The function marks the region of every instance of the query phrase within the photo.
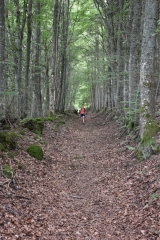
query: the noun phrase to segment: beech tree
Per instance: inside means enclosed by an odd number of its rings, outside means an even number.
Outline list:
[[[31,57],[31,52],[32,30],[32,26],[33,14],[32,10],[33,6],[32,0],[28,0],[27,9],[27,20],[26,18],[27,24],[27,32],[26,49],[26,56],[25,73],[25,87],[24,104],[24,111],[26,115],[28,113],[30,109],[29,106],[29,102],[30,96],[29,91],[30,75],[30,71],[31,65],[30,67]]]
[[[155,71],[154,73],[155,67],[155,43],[156,45],[155,36],[152,35],[156,29],[158,17],[159,1],[157,0],[146,0],[145,5],[145,9],[143,25],[142,48],[141,58],[140,77],[140,127],[141,145],[140,150],[144,159],[150,156],[151,152],[152,138],[157,131],[158,127],[155,121]]]
[[[5,108],[6,108],[5,103],[5,96],[6,86],[5,69],[5,17],[4,0],[0,0],[0,118],[4,118],[5,116],[6,111]]]
[[[32,107],[31,116],[34,117],[42,116],[42,105],[41,86],[41,71],[40,56],[41,48],[40,50],[41,42],[41,36],[40,21],[39,17],[40,15],[41,5],[40,1],[37,1],[36,6],[35,4],[36,22],[34,27],[33,44],[33,59],[32,76],[33,88],[33,92]]]
[[[131,115],[130,117],[132,122],[136,122],[139,120],[137,119],[136,118],[137,114],[136,113],[137,108],[136,103],[139,107],[139,104],[137,98],[138,93],[139,89],[140,69],[140,61],[141,41],[141,37],[140,36],[142,35],[141,28],[141,19],[142,7],[142,3],[138,1],[140,0],[135,0],[134,3],[133,18],[131,27],[130,40],[129,59],[128,71],[129,75],[128,74],[129,80],[129,114]]]
[[[16,31],[16,35],[15,50],[16,48],[15,56],[15,60],[17,64],[15,65],[16,75],[16,81],[18,93],[18,114],[20,118],[23,115],[24,103],[23,87],[22,76],[22,65],[23,49],[23,45],[24,29],[26,22],[27,3],[25,0],[22,7],[23,11],[22,14],[20,8],[20,4],[19,0],[14,0],[15,11],[16,15],[16,25],[15,29]]]
[[[56,108],[56,99],[58,88],[57,90],[58,78],[58,49],[59,31],[60,13],[61,0],[55,0],[53,10],[53,46],[52,66],[52,79],[50,89],[50,110],[51,112],[55,112]]]

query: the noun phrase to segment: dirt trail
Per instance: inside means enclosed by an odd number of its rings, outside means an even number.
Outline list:
[[[59,231],[55,231],[55,235],[54,239],[93,240],[111,240],[157,239],[157,236],[149,236],[153,229],[144,220],[148,211],[142,210],[145,205],[145,201],[141,195],[141,186],[135,187],[134,184],[140,177],[143,167],[136,159],[130,157],[131,153],[121,146],[121,141],[115,138],[114,134],[117,130],[115,124],[111,122],[106,125],[103,124],[105,120],[104,115],[97,116],[89,115],[87,117],[85,125],[82,125],[79,119],[72,122],[68,123],[68,131],[63,133],[63,137],[59,149],[62,158],[57,163],[59,181],[58,185],[61,186],[59,190],[59,205],[61,213],[57,220],[61,221],[61,227],[57,226],[57,221],[54,221],[55,230],[59,228]],[[158,221],[158,215],[156,215],[154,220]],[[142,192],[144,187],[142,184]]]
[[[159,223],[160,216],[159,211],[160,203],[158,197],[154,199],[150,198],[153,186],[153,182],[157,184],[159,169],[154,167],[160,160],[152,159],[147,163],[138,163],[136,159],[121,145],[121,141],[115,137],[116,127],[113,121],[104,125],[105,116],[91,114],[87,116],[85,125],[81,124],[80,119],[75,119],[68,121],[67,126],[63,127],[59,135],[54,140],[48,130],[44,133],[48,143],[47,149],[45,154],[46,161],[38,164],[39,172],[35,175],[37,165],[30,165],[30,179],[27,183],[26,193],[33,198],[28,200],[24,199],[20,201],[10,203],[10,207],[13,211],[9,219],[12,230],[8,238],[3,235],[0,239],[20,239],[74,240],[134,240],[138,239],[145,240],[159,239],[160,221]],[[154,175],[152,178],[152,171],[154,171]]]

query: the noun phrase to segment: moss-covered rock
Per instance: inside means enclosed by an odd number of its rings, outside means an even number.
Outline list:
[[[28,147],[27,151],[29,154],[31,156],[37,159],[38,160],[42,160],[43,158],[43,152],[42,148],[38,145],[37,144],[33,144]]]
[[[9,165],[6,164],[2,166],[2,170],[4,175],[8,178],[12,178],[14,173],[13,169],[12,168],[11,169]]]
[[[41,136],[44,127],[45,119],[43,118],[27,118],[29,119],[24,119],[21,121],[21,125],[24,127],[37,134],[40,134]]]

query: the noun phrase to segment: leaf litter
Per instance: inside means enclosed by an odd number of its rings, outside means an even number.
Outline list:
[[[52,123],[48,123],[45,127],[43,134],[46,143],[39,142],[44,150],[44,159],[41,161],[36,160],[28,155],[26,150],[28,145],[35,142],[34,134],[26,130],[26,134],[19,142],[18,147],[15,151],[15,155],[14,159],[5,158],[0,160],[2,164],[9,164],[15,172],[14,177],[8,181],[1,173],[0,180],[0,239],[5,240],[16,240],[20,239],[27,240],[68,240],[160,240],[160,159],[159,155],[153,155],[149,160],[142,162],[138,162],[133,151],[136,145],[134,141],[130,142],[131,148],[122,146],[122,141],[126,142],[126,135],[119,138],[115,138],[118,127],[114,121],[109,121],[103,124],[106,118],[105,114],[96,114],[92,113],[87,115],[85,125],[82,125],[80,119],[72,118],[68,120],[66,125],[61,127],[58,132],[53,131]],[[18,163],[22,163],[23,169],[18,169]]]

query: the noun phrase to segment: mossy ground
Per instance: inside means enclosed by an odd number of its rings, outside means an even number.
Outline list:
[[[2,166],[3,175],[4,174],[7,178],[11,178],[13,176],[14,172],[13,170],[9,165],[5,164]]]
[[[44,127],[45,119],[43,118],[26,118],[25,120],[24,118],[21,122],[21,125],[26,128],[35,133],[41,135]]]
[[[11,150],[15,150],[17,146],[18,136],[19,135],[15,132],[4,132],[0,133],[0,149],[3,151],[5,151],[5,149]]]
[[[28,147],[27,151],[29,154],[31,156],[37,159],[38,160],[42,160],[43,158],[43,152],[42,148],[38,145],[37,144],[33,144]]]

